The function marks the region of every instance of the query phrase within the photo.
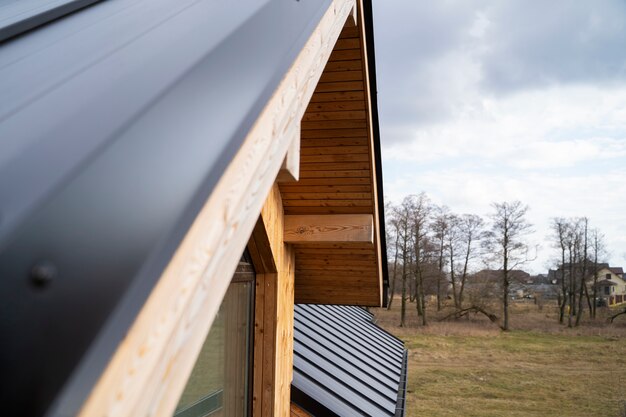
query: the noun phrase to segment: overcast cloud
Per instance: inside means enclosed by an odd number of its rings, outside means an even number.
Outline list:
[[[436,202],[446,204],[458,212],[489,213],[491,202],[519,199],[531,207],[529,216],[536,229],[533,241],[543,247],[538,260],[530,266],[534,272],[542,272],[548,265],[552,250],[547,240],[549,219],[556,216],[587,216],[607,237],[612,265],[626,266],[626,1],[548,1],[491,1],[469,0],[447,1],[378,1],[374,5],[379,102],[386,195],[396,202],[406,194],[426,191]]]

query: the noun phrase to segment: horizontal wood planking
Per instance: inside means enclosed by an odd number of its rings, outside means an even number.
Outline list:
[[[367,171],[369,172],[368,168],[369,166],[368,162],[363,162],[349,161],[347,162],[337,162],[301,163],[300,168],[301,172],[305,172],[330,171]]]
[[[295,303],[325,304],[352,305],[379,307],[379,299],[378,295],[365,295],[351,291],[349,286],[345,287],[334,288],[331,290],[321,290],[317,291],[315,286],[303,284],[299,284],[296,278],[295,297]]]
[[[356,49],[360,49],[360,39],[358,39],[358,33],[356,36],[349,38],[348,37],[344,38],[340,38],[337,42],[334,48],[334,50]]]
[[[304,170],[300,172],[300,178],[308,179],[309,178],[341,178],[345,177],[350,178],[369,178],[370,170],[340,170],[326,171]]]
[[[353,110],[351,111],[320,111],[316,112],[310,111],[305,114],[303,118],[303,122],[320,121],[327,121],[334,120],[338,121],[347,120],[364,120],[367,113],[363,110]]]
[[[366,146],[326,146],[316,147],[310,146],[312,147],[303,148],[300,152],[301,156],[320,155],[343,155],[345,154],[350,155],[363,154],[369,156],[368,152],[369,148]]]
[[[373,242],[373,215],[328,215],[324,216],[310,215],[292,215],[290,216],[285,216],[284,242],[303,244],[309,243],[332,242]]]
[[[359,28],[357,27],[344,27],[340,35],[340,41],[341,39],[352,38],[359,38],[360,36]]]
[[[323,178],[318,178],[300,179],[297,184],[303,186],[327,186],[362,185],[368,185],[372,182],[370,178],[364,177],[366,178],[343,178],[339,181],[333,179]],[[296,186],[296,184],[281,184],[281,190],[292,186]]]
[[[349,71],[359,70],[362,69],[362,60],[348,60],[346,61],[340,61],[328,62],[326,66],[326,71],[330,72]]]
[[[285,207],[285,214],[372,214],[372,206],[364,207],[349,207],[311,206],[292,206],[290,207]]]
[[[372,203],[371,200],[284,200],[284,207],[372,207]]]
[[[357,247],[353,248],[343,247],[340,249],[328,249],[316,247],[315,245],[310,244],[306,245],[294,245],[297,262],[336,262],[348,260],[353,260],[357,262],[362,262],[377,261],[376,254],[373,247],[365,249],[361,249]]]
[[[317,87],[316,92],[324,93],[325,92],[336,92],[357,91],[361,91],[364,89],[363,85],[363,81],[338,81],[336,82],[327,82],[319,83]]]
[[[353,267],[360,269],[368,269],[377,265],[375,258],[367,260],[359,259],[359,260],[351,258],[349,264],[344,263],[345,259],[329,258],[311,258],[304,256],[298,256],[296,264],[296,268],[322,269],[326,267],[335,267],[338,269],[343,269]]]
[[[361,28],[344,28],[302,120],[300,182],[280,185],[286,215],[337,214],[374,214],[375,208],[373,203],[375,186],[370,131],[368,123],[369,112],[366,101],[365,74],[361,48]],[[379,256],[374,245],[352,244],[315,244],[310,242],[305,245],[296,244],[296,299],[300,302],[319,302],[375,306],[379,304]]]
[[[325,73],[320,80],[321,83],[337,82],[350,81],[363,81],[363,75],[360,70],[354,71],[346,70],[348,71],[337,71]]]
[[[365,95],[363,91],[345,91],[323,92],[318,92],[314,93],[311,99],[311,103],[327,102],[340,101],[349,101],[364,100]]]
[[[338,154],[310,155],[306,155],[302,156],[301,162],[304,164],[331,163],[358,162],[369,162],[369,155],[364,153],[363,154],[353,153],[340,153]]]
[[[348,200],[371,200],[371,193],[301,193],[284,193],[283,196],[285,199],[292,200],[339,200],[343,199]]]
[[[350,49],[348,50],[341,50],[333,51],[329,60],[330,62],[337,61],[361,60],[361,51],[358,49]]]
[[[353,146],[367,146],[367,140],[365,136],[360,136],[353,131],[351,137],[350,135],[340,136],[341,132],[350,132],[350,129],[338,129],[336,130],[318,130],[302,131],[301,135],[307,140],[301,141],[301,150],[307,153],[306,148],[317,147],[330,147]],[[333,136],[324,136],[324,132],[328,132]]]
[[[369,193],[372,188],[368,185],[307,185],[289,185],[281,187],[283,195],[289,193],[343,193],[364,192]]]
[[[320,111],[338,111],[361,110],[365,110],[365,103],[361,100],[348,100],[344,101],[335,101],[319,102],[311,103],[308,107],[307,112]]]

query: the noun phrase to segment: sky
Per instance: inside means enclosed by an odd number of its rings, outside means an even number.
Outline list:
[[[383,164],[384,189],[387,200],[397,203],[406,195],[423,191],[437,204],[444,204],[457,213],[472,213],[487,217],[494,202],[519,200],[530,207],[527,217],[535,232],[528,237],[529,244],[539,246],[537,258],[524,267],[531,273],[545,273],[558,255],[550,237],[551,218],[587,216],[591,226],[604,233],[611,265],[626,267],[626,3],[622,0],[491,0],[373,0],[379,111]]]

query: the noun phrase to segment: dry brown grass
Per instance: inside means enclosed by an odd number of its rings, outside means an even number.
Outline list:
[[[374,310],[378,324],[404,340],[409,351],[408,416],[619,416],[622,402],[626,397],[626,317],[622,316],[611,326],[602,317],[593,322],[586,319],[580,327],[571,329],[557,323],[557,307],[546,305],[541,310],[531,302],[513,304],[511,326],[514,331],[504,332],[482,315],[474,315],[455,321],[439,322],[435,320],[451,311],[449,306],[441,312],[429,311],[431,319],[427,327],[418,326],[414,304],[409,304],[408,325],[403,328],[399,327],[399,306],[397,302],[391,311]],[[496,306],[491,306],[493,312],[501,316]]]

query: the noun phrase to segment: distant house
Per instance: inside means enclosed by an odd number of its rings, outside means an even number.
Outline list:
[[[585,280],[589,288],[592,289],[594,284],[594,280],[597,280],[596,284],[596,292],[598,299],[603,300],[605,304],[611,306],[621,304],[626,302],[626,281],[622,267],[612,267],[607,263],[601,263],[597,264],[597,272],[593,273],[593,264],[589,262],[587,276]],[[565,264],[564,269],[561,267],[555,270],[550,270],[547,277],[552,281],[556,281],[559,286],[563,277],[568,281],[569,273],[569,264]],[[582,269],[579,265],[574,265],[575,268]]]
[[[602,299],[610,306],[621,304],[626,302],[626,281],[624,278],[624,273],[621,267],[616,268],[607,266],[600,269],[597,274],[598,279],[596,287],[598,298]],[[594,276],[593,274],[586,279],[588,283],[593,282]]]

